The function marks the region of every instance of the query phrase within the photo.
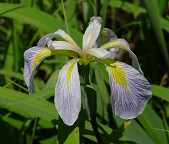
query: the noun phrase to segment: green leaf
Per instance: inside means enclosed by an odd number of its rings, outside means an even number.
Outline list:
[[[161,0],[163,1],[158,1],[160,13],[162,16],[165,11],[165,8],[167,5],[168,0]]]
[[[56,86],[54,85],[56,85],[59,73],[60,70],[56,70],[56,72],[55,70],[49,78],[45,86],[45,88],[54,87]]]
[[[109,94],[104,80],[103,79],[101,74],[99,70],[97,69],[95,69],[95,76],[97,84],[96,83],[97,87],[97,113],[101,115],[104,120],[108,121],[108,117],[109,118],[107,110],[108,110],[108,105],[111,105],[111,102]]]
[[[140,6],[136,6],[133,4],[125,1],[117,0],[115,1],[109,1],[109,5],[114,8],[122,9],[122,10],[127,12],[130,13],[134,13],[132,14],[136,17],[141,14],[145,14],[147,13],[146,9]],[[168,33],[169,31],[169,21],[168,21],[162,17],[160,17],[160,20],[162,28],[166,30]]]
[[[157,85],[152,85],[152,90],[153,96],[155,96],[162,99],[167,101],[168,103],[169,101],[169,88],[167,88]]]
[[[162,31],[162,27],[161,22],[159,9],[158,5],[158,1],[157,0],[153,0],[153,2],[149,0],[144,0],[147,10],[148,14],[149,14],[152,25],[153,28],[158,42],[162,52],[168,68],[169,70],[169,57],[168,52],[165,41],[164,36]]]
[[[42,31],[48,33],[54,32],[58,29],[62,29],[65,30],[65,26],[64,22],[58,20],[54,17],[51,15],[41,11],[35,8],[30,7],[21,5],[20,4],[16,4],[0,3],[0,14],[2,17],[6,17],[11,18],[23,23],[31,24],[31,25],[36,27]],[[79,31],[73,28],[70,28],[70,34],[76,39],[78,36],[77,43],[81,44],[82,35]]]
[[[0,3],[0,15],[3,17],[7,17],[12,18],[19,21],[23,23],[28,23],[37,27],[45,32],[53,32],[57,30],[59,28],[65,29],[64,24],[58,21],[48,14],[39,10],[35,8],[32,8],[30,7],[17,4],[14,4]]]
[[[23,74],[16,72],[8,70],[2,69],[0,69],[0,74],[7,76],[13,77],[19,79],[20,80],[24,80],[23,75]]]
[[[5,108],[17,113],[24,112],[30,115],[31,116],[39,117],[44,119],[48,121],[57,120],[58,118],[58,114],[56,109],[55,108],[54,104],[47,101],[43,99],[40,99],[28,102],[29,103],[25,103],[9,105],[11,102],[18,98],[29,97],[29,95],[16,91],[11,89],[5,88],[0,87],[0,103],[1,107]]]
[[[118,8],[130,13],[134,13],[132,14],[136,16],[142,13],[146,13],[146,10],[144,8],[140,7],[128,2],[120,0],[115,0],[117,1],[109,1],[109,5],[115,8]]]
[[[130,141],[133,141],[137,143],[138,144],[155,144],[145,131],[135,120],[132,120],[128,127],[127,127],[123,133],[123,135],[127,136]]]
[[[109,79],[105,66],[103,64],[99,64],[98,62],[98,64],[94,63],[91,63],[91,67],[94,69],[98,69],[100,72],[102,76],[102,77],[107,84],[109,84]]]
[[[3,116],[3,121],[6,122],[12,126],[18,129],[21,129],[23,127],[24,121],[20,120],[15,117],[10,117],[10,115],[6,115],[8,116]]]
[[[167,137],[166,133],[165,133],[162,131],[155,130],[155,128],[159,129],[163,129],[164,130],[165,128],[162,120],[156,113],[149,105],[147,105],[145,110],[144,111],[138,118],[139,121],[147,132],[151,137],[154,141],[156,143],[160,143],[165,144],[169,143],[167,141]]]
[[[65,125],[60,117],[59,121],[58,130],[58,141],[59,143],[57,144],[61,144],[65,143],[63,144],[68,144],[72,143],[75,144],[79,144],[79,128],[77,124],[77,122],[72,126],[71,127],[66,125],[66,123]]]
[[[101,16],[103,20],[102,28],[103,27],[105,27],[106,23],[107,13],[107,11],[108,7],[107,9],[108,4],[108,0],[104,0],[104,1],[101,11]]]
[[[98,122],[97,125],[98,123],[99,132],[101,136],[104,143],[107,144],[105,143],[110,143],[114,142],[116,136],[114,135],[112,135],[113,129]],[[86,138],[92,140],[94,142],[98,143],[98,142],[94,133],[90,122],[89,121],[85,121],[85,127],[82,131],[81,135]]]
[[[54,95],[55,88],[54,87],[50,88],[44,89],[28,96],[22,97],[18,97],[20,98],[15,99],[12,101],[11,101],[10,105],[20,104],[32,101],[37,99],[49,97]]]

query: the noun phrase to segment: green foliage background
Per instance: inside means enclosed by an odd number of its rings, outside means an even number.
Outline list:
[[[23,78],[23,67],[24,65],[23,54],[25,50],[35,45],[40,38],[48,33],[54,32],[58,29],[62,29],[66,30],[66,25],[68,26],[70,35],[74,38],[79,45],[81,45],[83,33],[88,25],[90,17],[95,16],[100,16],[103,20],[103,26],[112,29],[118,36],[126,39],[130,44],[131,48],[138,57],[141,67],[144,72],[146,77],[152,85],[153,96],[145,110],[138,118],[129,121],[125,121],[113,115],[111,107],[111,100],[109,90],[109,85],[108,76],[102,65],[91,64],[91,75],[92,87],[96,90],[97,96],[97,123],[100,134],[105,144],[111,143],[144,144],[169,144],[169,87],[169,57],[168,48],[169,42],[167,41],[169,36],[169,0],[100,0],[65,0],[64,4],[67,21],[65,21],[65,16],[63,12],[63,6],[60,0],[1,0],[0,3],[0,144],[50,144],[57,143],[74,144],[78,143],[91,144],[98,143],[90,123],[87,118],[86,113],[85,106],[83,107],[79,118],[73,127],[69,127],[63,124],[58,115],[53,102],[54,89],[57,79],[59,71],[64,64],[70,59],[62,56],[54,56],[45,60],[36,71],[35,82],[37,93],[29,95]],[[118,54],[118,59],[130,64],[131,62],[126,52],[122,51]]]

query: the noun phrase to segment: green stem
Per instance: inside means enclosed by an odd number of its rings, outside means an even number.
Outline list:
[[[63,11],[65,21],[66,29],[67,33],[70,34],[69,30],[67,17],[64,5],[64,1],[62,0],[61,0]]]
[[[167,131],[169,131],[169,126],[167,122],[166,117],[163,111],[162,112],[162,116],[166,130]],[[168,132],[167,135],[168,137],[167,137],[169,141],[169,134]],[[162,109],[162,108],[161,107],[161,109]]]
[[[35,135],[36,130],[38,122],[39,119],[37,118],[35,118],[34,125],[33,126],[32,133],[29,144],[33,144],[33,142]]]
[[[97,104],[96,91],[93,89],[89,87],[86,86],[89,85],[90,85],[89,76],[89,69],[90,71],[89,66],[91,65],[87,64],[89,65],[84,66],[83,77],[84,77],[84,81],[86,85],[85,89],[87,97],[88,104],[91,121],[91,124],[96,137],[99,144],[103,144],[102,138],[101,137],[99,133],[96,121],[96,114]]]

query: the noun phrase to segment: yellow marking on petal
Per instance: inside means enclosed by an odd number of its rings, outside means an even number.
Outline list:
[[[32,65],[32,69],[34,69],[36,65],[40,62],[40,60],[49,56],[51,56],[55,54],[60,54],[68,56],[75,58],[78,57],[76,52],[71,51],[67,50],[52,50],[45,48],[44,47],[42,52],[41,52],[36,56]]]
[[[127,78],[125,73],[123,69],[116,64],[112,64],[109,66],[108,67],[112,74],[114,78],[114,80],[126,89],[127,89]]]
[[[118,40],[113,40],[101,46],[101,48],[107,49],[111,48],[120,47],[128,48],[126,45]]]
[[[70,87],[71,81],[72,73],[74,66],[75,65],[77,61],[74,61],[71,65],[68,70],[67,78],[68,82],[68,87]]]
[[[36,65],[40,62],[40,60],[46,57],[51,56],[53,52],[51,52],[53,51],[46,48],[43,48],[43,51],[41,52],[36,56],[32,65],[32,69],[34,69]]]

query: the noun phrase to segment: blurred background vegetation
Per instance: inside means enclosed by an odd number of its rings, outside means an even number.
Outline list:
[[[65,126],[59,118],[53,102],[54,89],[59,70],[70,58],[62,56],[54,56],[45,60],[36,71],[35,78],[36,93],[29,96],[27,90],[23,77],[23,69],[24,63],[23,54],[26,49],[36,45],[39,39],[48,33],[54,32],[58,29],[62,29],[66,30],[65,23],[65,17],[63,11],[63,6],[60,0],[1,0],[0,3],[0,144],[31,144],[76,143],[93,144],[98,143],[90,123],[86,117],[84,116],[85,123],[79,125],[80,120],[72,127]],[[125,121],[113,115],[111,107],[111,97],[110,99],[108,76],[103,66],[91,64],[91,72],[92,86],[96,89],[97,95],[97,123],[100,134],[105,144],[111,143],[144,144],[169,144],[169,74],[169,48],[169,1],[167,0],[64,0],[65,11],[71,35],[79,45],[82,45],[82,39],[83,33],[88,25],[90,17],[95,16],[100,16],[103,20],[103,26],[111,29],[116,33],[118,37],[126,39],[129,43],[132,49],[138,58],[142,69],[146,77],[152,85],[153,95],[144,112],[136,119],[129,121]],[[131,62],[127,52],[121,51],[116,58],[130,64]],[[80,116],[86,115],[85,107],[83,107]]]

